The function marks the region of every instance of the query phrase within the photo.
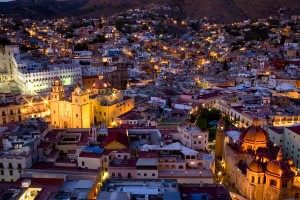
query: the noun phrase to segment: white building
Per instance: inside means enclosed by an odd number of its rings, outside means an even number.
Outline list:
[[[269,128],[268,132],[269,134],[270,140],[276,144],[276,145],[281,147],[283,151],[283,155],[284,159],[292,159],[294,164],[299,168],[300,166],[300,125],[296,126],[284,127],[283,131],[277,128]]]
[[[22,93],[32,95],[36,93],[50,90],[53,81],[55,77],[59,77],[65,87],[66,86],[71,85],[82,82],[82,74],[81,67],[76,64],[58,64],[56,65],[48,65],[46,69],[27,70],[27,69],[18,70],[17,74],[15,79],[19,86]]]
[[[19,46],[15,45],[6,46],[0,52],[0,80],[15,80],[23,94],[29,94],[31,95],[40,92],[48,91],[55,76],[56,77],[60,77],[64,85],[71,85],[77,82],[81,83],[81,67],[77,64],[59,64],[43,65],[32,60],[28,54],[19,52]]]
[[[208,149],[208,133],[207,131],[203,131],[194,125],[184,125],[182,126],[178,126],[178,130],[180,135],[180,140],[183,145],[189,148],[197,150],[204,150]]]
[[[14,182],[19,179],[23,169],[31,168],[32,164],[32,159],[31,155],[29,151],[24,151],[20,152],[15,151],[11,151],[9,152],[4,152],[0,153],[0,181],[13,182]]]

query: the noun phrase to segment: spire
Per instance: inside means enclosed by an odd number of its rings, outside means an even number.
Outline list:
[[[283,160],[282,159],[282,149],[280,148],[279,152],[278,152],[276,160],[279,161]]]

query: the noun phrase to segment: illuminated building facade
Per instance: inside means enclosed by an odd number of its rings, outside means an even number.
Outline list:
[[[34,100],[33,98],[27,98],[29,99],[18,103],[8,104],[0,104],[0,125],[5,124],[12,122],[20,122],[32,117],[47,117],[50,115],[49,102],[47,99]]]
[[[258,126],[258,119],[253,119],[253,125],[244,130],[239,136],[238,140],[236,135],[232,135],[228,132],[225,138],[224,149],[224,161],[225,170],[232,184],[238,189],[240,193],[248,199],[258,200],[293,199],[298,199],[300,192],[300,182],[298,174],[298,168],[293,163],[292,159],[288,159],[288,161],[283,160],[282,150],[272,144],[269,139],[268,133]],[[222,176],[218,178],[222,180]]]
[[[76,83],[81,83],[81,76],[82,74],[80,65],[74,63],[70,64],[53,64],[45,66],[32,60],[29,54],[21,53],[18,45],[11,45],[9,46],[5,46],[5,48],[0,50],[0,73],[1,71],[0,80],[6,81],[15,80],[23,94],[33,95],[40,92],[44,92],[49,90],[54,77],[60,77],[64,85],[72,85]]]
[[[32,95],[41,92],[49,91],[52,83],[55,77],[60,77],[62,81],[62,84],[66,86],[69,85],[73,85],[77,83],[81,83],[82,81],[81,77],[82,75],[81,68],[79,65],[75,64],[59,64],[57,65],[48,65],[46,69],[38,69],[33,71],[25,70],[20,70],[17,72],[17,76],[16,81],[21,89],[22,93]]]
[[[134,98],[124,97],[122,91],[115,90],[111,88],[110,84],[106,82],[100,77],[93,85],[93,89],[87,89],[81,86],[76,86],[69,99],[65,97],[63,86],[59,78],[56,78],[53,83],[52,89],[50,95],[51,121],[52,125],[58,128],[89,128],[92,124],[96,124],[103,121],[108,125],[110,125],[115,121],[116,117],[129,111],[134,107]]]
[[[180,140],[183,145],[189,148],[197,150],[204,150],[208,149],[208,133],[207,131],[203,131],[196,126],[194,125],[184,125],[182,126],[178,126],[178,131],[180,134]]]

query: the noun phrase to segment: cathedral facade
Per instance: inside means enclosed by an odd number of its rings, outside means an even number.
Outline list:
[[[113,89],[109,83],[104,81],[101,76],[93,85],[93,88],[87,89],[82,86],[75,86],[74,90],[69,97],[66,96],[63,85],[61,83],[59,78],[57,78],[53,81],[53,85],[50,94],[51,123],[54,127],[59,128],[89,128],[91,125],[100,123],[101,122],[105,122],[108,126],[113,124],[116,117],[129,111],[134,107],[134,98],[124,97],[122,91]]]

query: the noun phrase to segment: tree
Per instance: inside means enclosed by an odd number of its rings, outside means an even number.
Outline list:
[[[222,115],[220,111],[220,110],[214,108],[210,109],[206,108],[200,108],[198,112],[197,121],[196,119],[196,124],[199,128],[203,129],[207,129],[208,125],[209,126],[208,122],[221,119]]]
[[[197,122],[196,120],[196,124],[200,129],[205,130],[207,129],[207,118],[198,117]]]
[[[221,118],[224,120],[225,124],[225,129],[231,126],[234,126],[238,121],[239,123],[239,119],[238,118],[234,118],[234,120],[231,120],[229,116],[230,115],[226,115]]]

